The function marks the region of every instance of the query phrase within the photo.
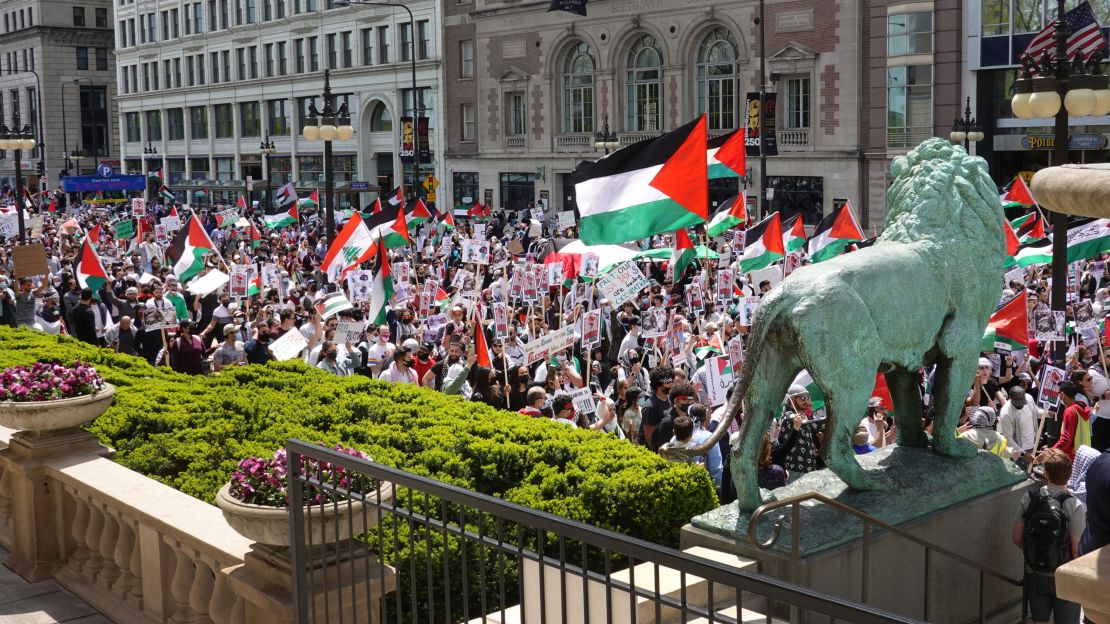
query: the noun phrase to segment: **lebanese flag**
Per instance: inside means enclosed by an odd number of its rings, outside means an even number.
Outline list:
[[[166,251],[166,255],[179,282],[183,284],[197,275],[204,268],[204,256],[215,252],[215,246],[195,215],[191,215],[186,225],[177,234]]]
[[[322,263],[321,268],[333,283],[339,283],[345,278],[348,272],[370,258],[374,254],[375,239],[363,219],[356,215],[351,218],[337,236],[328,250]]]
[[[707,228],[708,236],[713,237],[720,236],[733,227],[738,227],[747,224],[746,206],[744,193],[740,193],[726,200],[718,209],[709,222]]]
[[[785,248],[783,244],[782,227],[780,214],[776,211],[772,215],[745,231],[745,246],[740,260],[739,269],[741,273],[747,273],[767,267],[777,260],[785,258]]]
[[[1011,350],[1026,348],[1029,344],[1027,295],[1024,289],[1018,295],[999,305],[990,318],[983,336],[981,351],[993,351],[998,347]]]
[[[708,206],[706,118],[702,116],[660,137],[642,141],[619,150],[595,162],[587,161],[580,163],[573,174],[578,207],[580,212],[579,237],[587,245],[620,243],[642,239],[655,234],[673,231],[703,223],[708,219]]]
[[[709,179],[713,179],[746,176],[746,149],[745,145],[746,133],[746,128],[741,128],[723,136],[708,140],[707,145],[707,174]]]
[[[806,236],[803,223],[799,215],[795,215],[786,221],[782,226],[783,232],[783,241],[784,249],[788,252],[793,252],[803,250],[806,242]]]
[[[837,256],[843,254],[848,243],[863,241],[864,235],[850,208],[850,204],[846,202],[833,212],[823,218],[816,228],[813,235],[808,243],[808,253],[811,262],[815,263],[827,260]]]
[[[685,228],[676,231],[676,242],[670,262],[672,281],[676,283],[680,281],[688,266],[694,261],[696,253],[694,246]]]
[[[90,288],[99,301],[99,290],[108,280],[107,274],[89,236],[86,236],[82,243],[80,252],[74,260],[73,267],[73,272],[79,286],[83,288]]]
[[[373,325],[379,325],[387,322],[388,304],[394,293],[391,269],[385,244],[377,244],[378,260],[378,269],[375,273],[370,295],[370,304],[366,319]]]
[[[1021,176],[1016,176],[999,199],[1004,207],[1021,206],[1035,206],[1037,204],[1024,180]]]

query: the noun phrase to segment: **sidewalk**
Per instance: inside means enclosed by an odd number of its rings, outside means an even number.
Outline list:
[[[59,623],[84,624],[110,624],[109,620],[51,580],[30,584],[6,567],[0,565],[0,624],[52,624]],[[8,552],[0,547],[0,561],[7,558]]]

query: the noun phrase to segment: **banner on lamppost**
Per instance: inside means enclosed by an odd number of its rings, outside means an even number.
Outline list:
[[[412,163],[415,152],[415,131],[414,122],[412,117],[400,117],[400,148],[399,155],[403,163]]]
[[[748,92],[745,105],[746,117],[746,137],[745,141],[747,156],[760,156],[760,143],[763,139],[760,133],[760,115],[764,116],[764,123],[767,136],[763,154],[767,156],[777,156],[777,134],[775,125],[777,105],[777,93],[765,93],[761,112],[760,107],[760,92]]]

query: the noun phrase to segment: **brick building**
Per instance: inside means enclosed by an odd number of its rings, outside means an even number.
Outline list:
[[[49,2],[34,0],[8,0],[0,4],[0,117],[5,126],[11,124],[13,111],[18,108],[22,124],[31,124],[37,141],[46,148],[23,153],[22,166],[29,188],[36,189],[39,183],[36,167],[38,161],[43,160],[54,188],[66,163],[65,154],[77,151],[81,156],[72,158],[72,174],[93,172],[98,161],[112,158],[118,151],[115,106],[115,67],[111,0],[84,0]],[[14,184],[14,158],[11,152],[0,151],[0,184]]]

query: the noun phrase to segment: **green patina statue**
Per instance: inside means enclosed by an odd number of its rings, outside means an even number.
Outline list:
[[[918,388],[918,368],[935,364],[933,449],[947,456],[970,456],[978,452],[971,443],[956,438],[956,428],[976,368],[983,330],[1000,296],[1005,255],[1004,216],[985,162],[944,140],[933,137],[893,162],[885,230],[873,246],[795,271],[764,298],[756,313],[737,387],[727,407],[726,419],[705,444],[685,451],[693,454],[718,442],[744,402],[744,416],[739,439],[732,449],[732,468],[740,510],[751,511],[761,505],[757,460],[764,433],[778,411],[789,384],[801,368],[807,369],[825,397],[829,420],[821,448],[827,467],[853,489],[883,489],[887,481],[881,473],[861,469],[852,450],[852,436],[865,413],[877,370],[883,370],[893,397],[898,445],[927,447]]]

